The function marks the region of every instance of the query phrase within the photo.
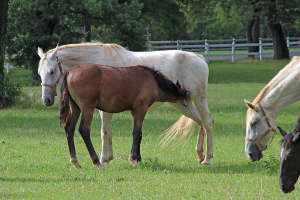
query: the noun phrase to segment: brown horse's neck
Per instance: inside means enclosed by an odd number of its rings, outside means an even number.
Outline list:
[[[158,86],[159,90],[159,94],[158,101],[166,102],[173,102],[177,100],[181,100],[187,97],[187,92],[177,81],[177,84],[175,84],[164,75],[160,72],[147,67],[143,66],[144,69],[150,71],[154,77]]]
[[[159,94],[157,100],[157,101],[162,102],[175,102],[177,100],[181,99],[181,98],[177,96],[177,97],[174,95],[161,89],[160,87],[159,89]],[[183,97],[182,98],[183,100]]]

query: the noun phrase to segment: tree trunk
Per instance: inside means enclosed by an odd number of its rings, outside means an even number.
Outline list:
[[[269,27],[271,31],[274,49],[274,59],[289,59],[289,52],[284,34],[280,23],[277,23],[273,24],[269,24]]]
[[[4,76],[4,61],[5,51],[6,43],[5,45],[6,31],[6,26],[7,16],[8,4],[8,0],[1,0],[0,3],[0,24],[1,28],[0,37],[0,80],[3,80]]]
[[[272,36],[273,43],[274,49],[274,59],[288,59],[289,57],[289,50],[288,50],[284,34],[283,30],[278,18],[278,14],[276,4],[276,0],[271,0],[268,6],[268,12],[267,16],[268,20],[268,26],[271,32]]]
[[[247,42],[250,43],[259,43],[260,29],[259,24],[260,26],[260,20],[259,16],[255,16],[257,17],[252,18],[249,22],[247,26]],[[259,47],[257,46],[251,46],[253,47],[248,47],[248,52],[257,52],[259,51]],[[250,57],[254,58],[256,56],[252,55],[247,56]]]
[[[8,0],[1,0],[0,3],[0,43],[0,108],[1,108],[5,106],[5,104],[3,96],[4,92],[3,90],[4,72],[4,67],[5,51],[6,43],[5,45],[6,37],[6,26],[7,18],[8,4]]]
[[[84,41],[87,42],[91,42],[91,26],[89,21],[89,17],[86,15],[83,16],[84,20]]]
[[[247,28],[247,42],[250,43],[257,43],[259,42],[260,32],[260,15],[261,7],[259,4],[259,0],[249,0],[250,3],[253,8],[253,14],[251,19],[248,23]],[[253,46],[255,47],[248,47],[248,52],[259,52],[259,47],[257,46]],[[247,57],[251,57],[254,58],[254,55],[250,55]]]

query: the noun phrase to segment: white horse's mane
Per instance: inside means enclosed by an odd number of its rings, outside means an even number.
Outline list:
[[[296,61],[298,61],[300,60],[300,56],[294,56],[290,62],[275,75],[269,82],[259,93],[253,101],[252,103],[255,104],[259,103],[263,98],[268,90],[273,88],[277,86],[282,80],[283,79],[287,77],[291,72],[296,65]]]
[[[103,50],[104,56],[109,54],[111,56],[114,51],[120,58],[125,57],[125,59],[128,55],[133,53],[120,45],[113,43],[109,44],[105,44],[101,42],[90,42],[92,43],[87,43],[71,44],[63,45],[58,47],[58,52],[63,50],[66,49],[70,49],[75,48],[77,49],[82,47],[83,48],[87,48],[92,47],[92,48],[96,47],[103,48]],[[40,67],[43,66],[43,63],[49,54],[53,53],[56,49],[56,48],[50,50],[45,53],[43,58],[40,61],[39,69],[38,69],[40,72]]]

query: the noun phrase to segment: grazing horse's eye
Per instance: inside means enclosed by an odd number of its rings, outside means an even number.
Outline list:
[[[50,75],[53,75],[54,74],[54,70],[51,70],[50,73]]]
[[[256,120],[252,122],[251,121],[250,126],[254,127],[259,121],[260,120]]]

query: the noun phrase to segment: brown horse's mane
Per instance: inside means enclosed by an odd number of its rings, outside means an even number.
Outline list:
[[[140,66],[146,70],[150,71],[153,75],[160,89],[167,93],[167,94],[172,95],[176,97],[181,97],[186,98],[187,96],[187,91],[183,88],[181,88],[175,84],[164,75],[160,72],[151,68],[144,66]]]

